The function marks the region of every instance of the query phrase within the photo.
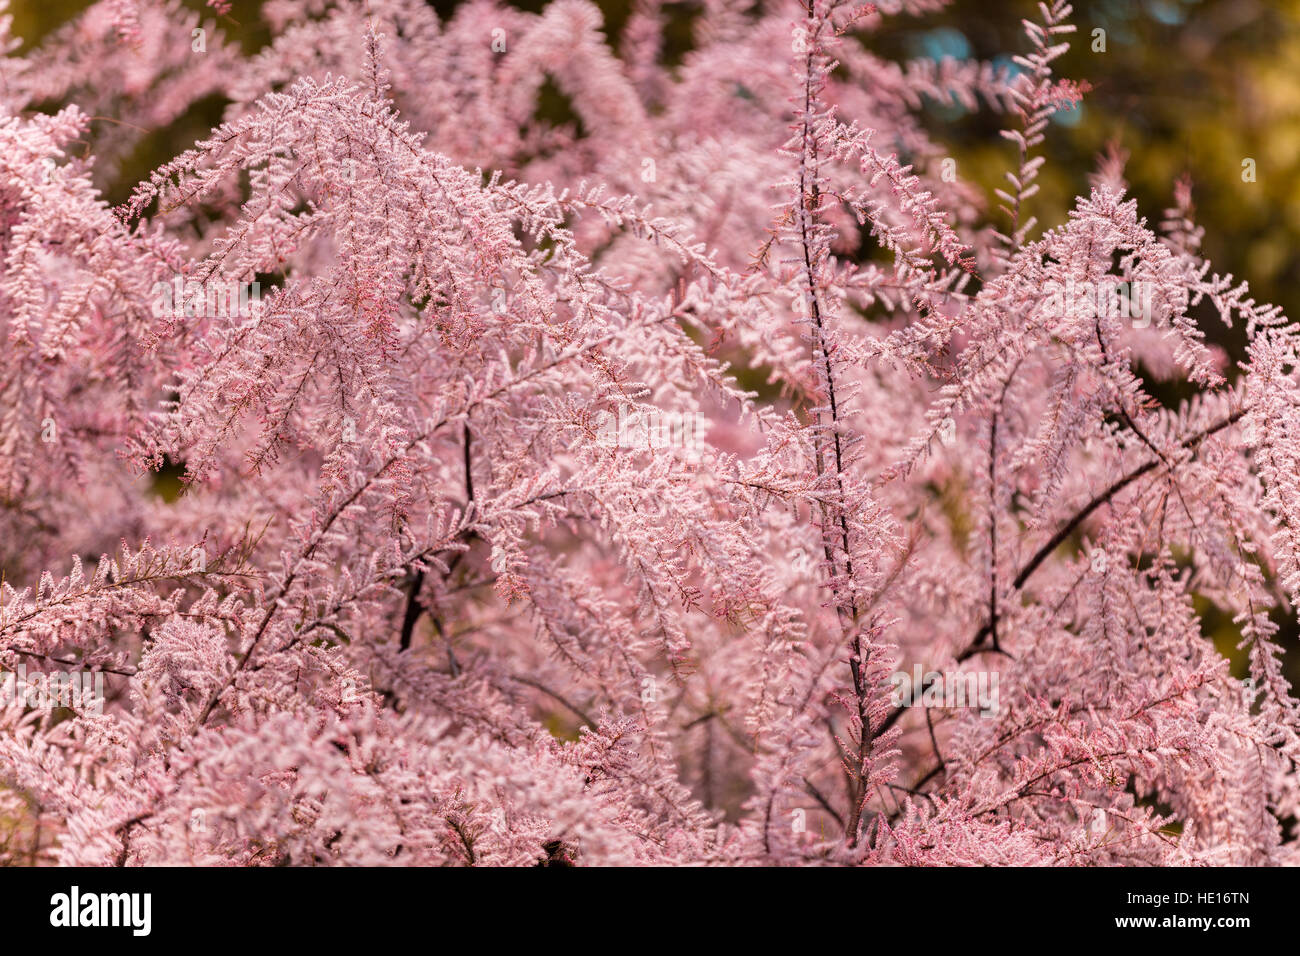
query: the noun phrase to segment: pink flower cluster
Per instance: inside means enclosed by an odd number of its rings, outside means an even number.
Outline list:
[[[540,15],[471,0],[444,22],[422,0],[267,0],[272,43],[252,57],[176,0],[102,0],[26,53],[0,32],[0,668],[100,676],[100,707],[33,707],[23,694],[0,699],[0,862],[74,864],[1296,864],[1300,706],[1284,676],[1277,631],[1300,597],[1300,399],[1296,326],[1201,258],[1188,186],[1154,228],[1126,198],[1121,156],[1108,156],[1066,220],[1045,230],[1029,215],[1052,115],[1088,90],[1053,73],[1072,28],[1065,2],[1043,5],[1011,70],[979,62],[893,62],[872,52],[880,23],[940,7],[938,0],[704,1],[681,63],[662,52],[669,2],[641,0],[613,38],[590,0],[553,0]],[[992,111],[1005,128],[1009,172],[995,199],[966,179],[920,120],[926,100]],[[217,95],[225,122],[140,183],[122,182],[122,165],[146,138]],[[171,287],[191,297],[256,287],[250,309],[154,308]],[[1234,621],[1250,671],[1244,684],[1204,633],[1207,614]],[[611,422],[691,422],[690,440],[611,440]],[[1241,323],[1250,348],[1239,368],[1205,338],[1205,322]],[[1142,289],[1142,319],[1061,289]],[[1170,382],[1190,399],[1161,405]]]

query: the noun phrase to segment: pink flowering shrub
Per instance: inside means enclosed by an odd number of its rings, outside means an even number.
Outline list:
[[[925,13],[941,0],[703,2],[684,61],[665,64],[661,0],[638,0],[621,36],[609,39],[590,0],[553,0],[540,15],[473,0],[444,22],[419,0],[268,0],[273,43],[251,58],[172,0],[102,0],[30,52],[0,59],[0,667],[0,851],[7,861],[73,864],[1295,864],[1300,707],[1284,676],[1276,632],[1300,594],[1300,419],[1296,325],[1202,260],[1187,184],[1155,227],[1126,198],[1119,154],[1106,158],[1065,221],[1046,230],[1027,215],[1051,115],[1088,91],[1052,71],[1071,29],[1067,4],[1043,6],[1013,70],[954,60],[897,64],[870,52],[881,19]],[[925,98],[996,113],[1012,167],[995,199],[961,177],[918,118]],[[110,207],[102,195],[141,140],[213,94],[227,102],[224,123]],[[1234,620],[1250,665],[1244,685],[1203,631],[1209,613]],[[1242,323],[1250,349],[1239,369],[1205,339],[1204,322]],[[57,674],[99,675],[103,692],[58,695]],[[538,103],[559,92],[573,118],[557,124]],[[1171,407],[1152,395],[1170,382],[1191,398]]]

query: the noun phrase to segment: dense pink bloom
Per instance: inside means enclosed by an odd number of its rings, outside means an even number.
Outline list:
[[[0,852],[9,860],[82,864],[1295,863],[1300,707],[1283,674],[1276,623],[1300,597],[1300,422],[1296,326],[1202,259],[1187,185],[1154,229],[1125,195],[1122,155],[1108,156],[1066,220],[1046,230],[1027,215],[1052,114],[1088,91],[1052,71],[1072,28],[1066,3],[1043,6],[1013,71],[978,62],[892,63],[869,52],[882,18],[926,13],[937,0],[704,2],[685,61],[664,65],[660,0],[638,0],[615,50],[589,0],[553,0],[540,15],[473,0],[444,23],[420,0],[270,0],[273,44],[251,59],[174,0],[102,0],[33,51],[0,62],[0,664],[6,672],[102,671],[106,699],[50,708],[12,691],[0,701]],[[993,203],[958,171],[917,119],[924,97],[999,114],[1011,170]],[[101,197],[140,140],[215,93],[228,102],[223,124],[111,206]],[[1201,630],[1206,608],[1236,620],[1251,671],[1246,687]],[[1244,324],[1250,353],[1238,371],[1205,339],[1205,321]],[[557,126],[537,104],[558,90],[575,119]],[[1195,396],[1165,408],[1151,394],[1158,379]],[[179,498],[156,477],[184,469]]]

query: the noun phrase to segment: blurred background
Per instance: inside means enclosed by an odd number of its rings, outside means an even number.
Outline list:
[[[1216,271],[1248,279],[1256,300],[1280,304],[1289,316],[1300,319],[1300,61],[1300,0],[1075,0],[1071,52],[1056,64],[1056,75],[1090,82],[1092,89],[1080,107],[1057,116],[1044,148],[1048,159],[1028,210],[1044,227],[1061,223],[1076,194],[1086,191],[1098,157],[1112,142],[1128,154],[1127,177],[1142,213],[1153,226],[1172,203],[1173,183],[1183,175],[1192,179],[1196,221],[1206,229],[1203,250]],[[891,17],[870,41],[874,52],[892,59],[968,57],[1004,63],[1027,48],[1020,18],[1037,16],[1034,0],[956,0],[947,9],[921,18]],[[983,184],[989,196],[1014,162],[1014,147],[996,134],[1003,121],[995,114],[927,103],[924,117],[937,141],[948,144],[963,176]],[[146,136],[123,165],[123,175],[107,188],[109,202],[125,201],[134,182],[194,143],[220,121],[225,103],[216,97],[201,100],[169,127]],[[22,39],[21,54],[86,7],[86,0],[10,0],[14,34]],[[199,0],[182,0],[250,54],[270,40],[257,0],[234,0],[230,14],[218,17]],[[666,58],[676,63],[690,50],[692,23],[700,9],[698,0],[667,1]],[[1204,628],[1241,675],[1245,671],[1232,622],[1202,605]],[[1300,685],[1300,647],[1294,615],[1279,611],[1280,640],[1290,650],[1288,668],[1293,684]],[[635,0],[597,0],[615,49]],[[1204,325],[1209,337],[1240,358],[1244,336],[1216,321]],[[563,100],[541,104],[560,123],[568,110]],[[444,18],[455,13],[456,0],[437,0],[432,4]],[[546,0],[518,0],[516,7],[537,12]],[[1243,179],[1243,160],[1253,160],[1253,182]]]

